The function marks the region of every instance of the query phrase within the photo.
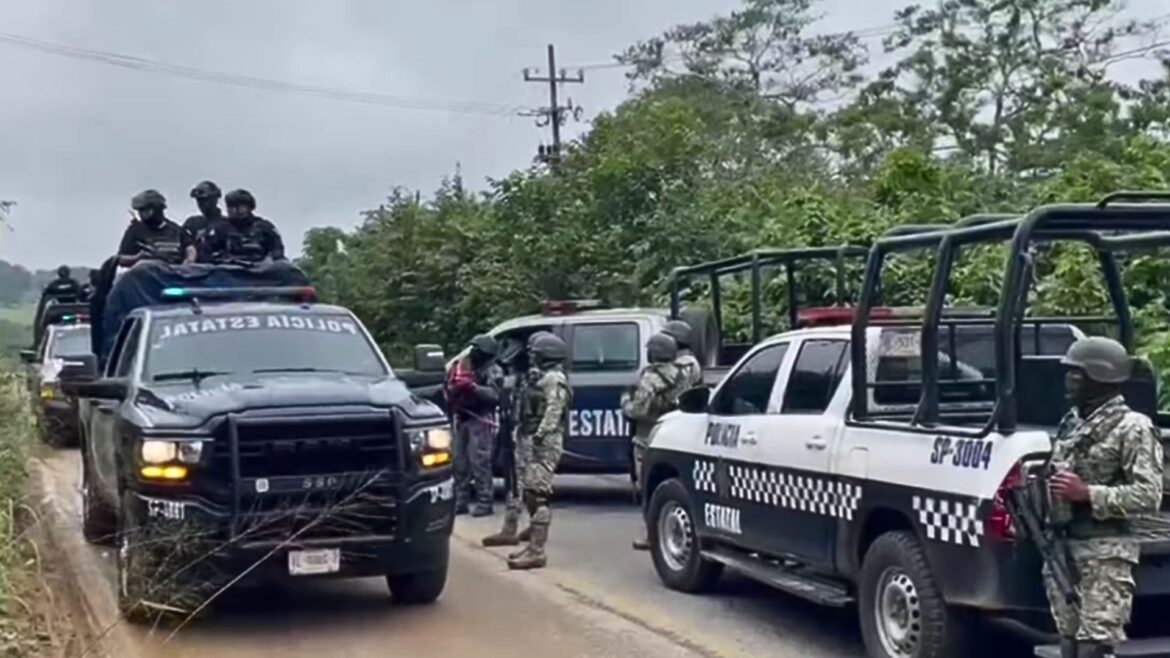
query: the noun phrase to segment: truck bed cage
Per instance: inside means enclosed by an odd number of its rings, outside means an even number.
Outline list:
[[[968,435],[976,439],[997,431],[1006,435],[1017,428],[1016,362],[1020,351],[1021,328],[1026,324],[1034,324],[1038,335],[1041,323],[1117,322],[1119,339],[1128,349],[1134,344],[1133,320],[1122,283],[1117,253],[1170,247],[1170,192],[1119,192],[1108,195],[1095,204],[1057,204],[1041,206],[1020,217],[986,215],[967,218],[942,231],[887,234],[874,243],[867,258],[864,280],[852,328],[852,423],[895,427],[899,430],[933,433],[939,420],[939,325],[970,321],[944,319],[944,305],[958,249],[982,244],[1005,243],[1009,245],[1007,268],[994,315],[983,322],[992,324],[995,350],[995,405],[985,425]],[[876,305],[883,264],[888,254],[933,248],[938,252],[921,327],[922,395],[912,423],[892,425],[872,420],[867,394],[873,387],[864,368],[856,366],[867,362],[866,327],[896,323],[870,318],[871,309]],[[1025,312],[1034,263],[1033,245],[1060,241],[1082,242],[1096,253],[1114,316],[1026,317]]]

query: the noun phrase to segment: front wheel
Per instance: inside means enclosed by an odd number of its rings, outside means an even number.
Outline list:
[[[869,658],[955,658],[967,655],[969,648],[969,620],[963,612],[948,607],[938,589],[921,544],[911,532],[899,531],[881,535],[869,548],[863,562],[859,586],[859,613],[864,642]]]
[[[94,480],[90,458],[83,445],[81,457],[82,463],[82,522],[83,536],[88,542],[98,545],[109,545],[114,543],[118,522],[114,510],[101,497],[96,489],[97,485]]]
[[[388,587],[395,602],[407,605],[423,605],[432,603],[438,599],[445,588],[448,571],[448,559],[444,559],[439,567],[425,571],[404,574],[388,575],[386,577]]]
[[[700,593],[711,589],[722,574],[723,565],[703,558],[700,553],[700,543],[695,527],[695,518],[689,494],[678,479],[671,479],[660,484],[652,494],[648,510],[648,538],[654,566],[661,579],[669,588],[690,593]]]

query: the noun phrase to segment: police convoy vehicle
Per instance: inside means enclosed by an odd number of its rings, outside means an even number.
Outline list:
[[[94,337],[97,355],[87,357],[90,378],[74,378],[67,386],[82,398],[83,529],[88,541],[117,545],[118,598],[123,614],[137,622],[161,612],[197,611],[219,587],[243,576],[245,582],[281,578],[385,576],[394,600],[407,603],[431,603],[444,589],[454,512],[449,427],[440,409],[414,395],[397,378],[362,324],[345,308],[313,303],[314,293],[301,272],[286,264],[251,270],[216,266],[140,263],[120,276],[108,291],[103,325],[114,335]]]
[[[60,316],[59,322],[48,326],[38,348],[34,350],[22,350],[21,357],[29,365],[30,387],[33,398],[34,411],[43,440],[53,447],[71,447],[77,444],[77,415],[76,400],[64,394],[60,386],[60,375],[64,369],[80,365],[76,358],[90,354],[90,341],[89,326],[84,315],[67,313]]]
[[[1065,410],[1061,356],[1087,325],[1097,334],[1107,322],[1124,345],[1134,346],[1134,328],[1120,274],[1129,250],[1170,245],[1170,205],[1116,202],[1133,198],[1122,194],[1098,205],[1045,206],[1021,218],[977,222],[881,239],[870,250],[859,305],[804,311],[816,326],[783,333],[754,344],[713,392],[699,387],[683,395],[679,410],[662,418],[651,435],[644,494],[654,568],[667,587],[688,592],[706,591],[727,567],[789,593],[830,607],[856,604],[867,654],[876,658],[937,658],[988,653],[972,630],[977,620],[992,620],[1022,631],[1052,630],[1036,548],[1020,536],[1004,495],[1050,453],[1051,436]],[[1033,264],[1047,242],[1076,239],[1096,251],[1113,313],[1106,317],[1044,318],[1025,314],[1027,296],[1038,274]],[[958,247],[1012,241],[999,307],[987,312],[948,312],[944,305]],[[1170,590],[1170,521],[1164,507],[1162,514],[1133,520],[1130,527],[1142,544],[1142,560],[1136,572],[1135,616],[1156,615]],[[878,306],[882,270],[890,255],[912,250],[937,250],[938,260],[925,309],[908,311]],[[1156,377],[1148,361],[1136,358],[1134,376],[1124,390],[1130,405],[1170,427],[1170,417],[1157,412]],[[1170,641],[1143,638],[1123,648],[1123,655],[1169,655]]]

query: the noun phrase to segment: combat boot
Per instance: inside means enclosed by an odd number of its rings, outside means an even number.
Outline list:
[[[1075,639],[1062,637],[1060,643],[1060,654],[1061,658],[1078,658],[1077,646],[1077,642]]]
[[[479,518],[493,515],[494,511],[491,504],[486,504],[478,503],[473,507],[471,508],[470,515],[474,518]]]
[[[1078,643],[1077,650],[1077,658],[1114,658],[1113,647],[1103,643],[1088,641],[1083,641]]]
[[[545,548],[547,541],[549,525],[544,523],[538,524],[533,522],[531,543],[516,557],[510,557],[508,561],[508,568],[514,570],[527,570],[544,568],[547,563]]]
[[[522,530],[518,535],[519,541],[524,542],[531,542],[532,531],[531,524]]]
[[[521,540],[519,534],[517,533],[518,521],[517,515],[506,513],[502,529],[497,533],[483,538],[481,542],[484,547],[516,546],[520,544]]]
[[[632,543],[632,549],[639,551],[645,551],[649,549],[649,542],[646,529],[643,529],[639,536]]]

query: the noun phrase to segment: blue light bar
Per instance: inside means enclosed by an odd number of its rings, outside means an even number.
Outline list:
[[[230,288],[172,287],[164,288],[161,293],[162,297],[169,299],[188,299],[227,300],[241,301],[250,299],[255,300],[264,300],[287,299],[310,302],[315,300],[316,296],[315,286],[292,286],[290,287],[248,287]]]
[[[163,289],[162,294],[165,297],[182,297],[186,296],[187,292],[186,288],[178,287],[171,287]]]

